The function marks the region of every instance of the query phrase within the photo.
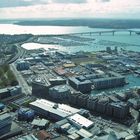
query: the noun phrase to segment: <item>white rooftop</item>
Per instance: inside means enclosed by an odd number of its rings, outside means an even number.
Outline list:
[[[93,122],[90,120],[78,114],[75,114],[69,117],[70,122],[71,121],[82,127],[88,128],[93,125]]]
[[[37,100],[31,103],[30,104],[39,108],[43,109],[45,111],[52,112],[50,113],[56,114],[62,117],[66,117],[70,115],[74,114],[80,111],[80,110],[69,106],[64,104],[57,104],[53,102],[43,99],[37,99]]]

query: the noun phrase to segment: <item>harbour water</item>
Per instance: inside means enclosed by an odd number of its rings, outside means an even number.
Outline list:
[[[59,47],[54,45],[53,47],[58,48],[59,50],[72,52],[83,51],[95,51],[102,50],[106,48],[106,46],[110,46],[115,47],[113,46],[121,47],[128,50],[139,51],[140,51],[140,36],[133,33],[130,37],[129,32],[122,31],[124,32],[119,32],[115,33],[115,36],[112,36],[112,33],[106,33],[99,36],[99,34],[87,35],[83,35],[86,37],[96,39],[85,46],[79,46],[73,47],[75,46],[70,47],[66,47],[60,46]],[[114,29],[95,28],[91,28],[83,26],[77,27],[79,26],[24,26],[12,24],[5,24],[1,23],[0,26],[0,34],[24,34],[43,35],[55,35],[77,33],[90,32],[107,31],[112,30]],[[131,29],[133,30],[140,31],[140,29]],[[42,46],[40,45],[40,47],[46,48],[48,47]],[[28,43],[27,45],[28,46],[31,48]],[[38,46],[39,44],[36,44]],[[24,45],[25,46],[26,48],[26,45]],[[35,46],[35,44],[33,45]]]
[[[44,44],[34,43],[32,42],[24,44],[21,46],[27,49],[42,48],[48,49],[49,48],[57,49],[61,51],[73,52],[84,51],[89,51],[87,52],[94,51],[105,50],[106,47],[109,46],[114,48],[116,46],[119,48],[123,48],[123,49],[135,51],[140,52],[140,36],[135,34],[129,35],[129,32],[119,32],[114,34],[114,36],[110,33],[106,34],[102,34],[100,37],[99,34],[89,35],[80,35],[78,36],[89,38],[93,38],[93,41],[88,42],[88,44],[84,46],[85,45],[79,46],[64,46],[58,45]],[[0,34],[23,34],[30,33],[35,35],[54,34],[67,34],[72,33],[91,32],[101,31],[112,30],[110,29],[97,29],[86,27],[76,27],[50,26],[22,26],[10,24],[0,24]],[[136,77],[133,75],[127,75],[126,78],[128,82],[129,80],[129,84],[123,87],[109,90],[104,90],[105,92],[114,91],[118,91],[130,88],[136,86],[140,86],[140,77]],[[94,91],[91,93],[100,93],[103,91]],[[140,29],[135,29],[136,31],[140,31]]]

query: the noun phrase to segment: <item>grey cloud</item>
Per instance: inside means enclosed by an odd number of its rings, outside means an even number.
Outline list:
[[[112,0],[95,0],[98,2],[110,2]]]
[[[26,6],[35,5],[42,4],[46,4],[50,2],[49,0],[0,0],[0,8],[11,7],[15,7]],[[56,3],[85,3],[88,1],[86,0],[51,0],[51,2]]]
[[[28,0],[30,1],[24,0],[0,0],[0,8],[10,7],[14,7],[27,6],[40,4],[47,3],[47,0],[46,1],[46,2],[42,0]]]
[[[32,5],[45,4],[49,3],[50,1],[54,3],[78,3],[76,4],[80,3],[78,4],[83,3],[87,3],[87,0],[0,0],[0,8],[13,7],[28,6]],[[110,0],[95,0],[98,2],[108,2],[112,0]]]
[[[52,2],[61,3],[86,3],[88,1],[86,0],[52,0]]]

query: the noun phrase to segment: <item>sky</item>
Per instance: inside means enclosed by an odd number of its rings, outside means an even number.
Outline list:
[[[140,0],[0,0],[0,19],[5,19],[30,18],[46,18],[44,19],[51,18],[115,18],[136,19],[140,19]]]

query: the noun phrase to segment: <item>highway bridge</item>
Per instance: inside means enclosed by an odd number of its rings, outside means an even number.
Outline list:
[[[124,29],[117,29],[119,30],[115,29],[115,30],[111,30],[101,31],[97,31],[93,32],[95,31],[91,32],[87,32],[75,33],[70,34],[73,35],[95,35],[93,34],[97,35],[101,35],[100,36],[105,34],[109,34],[109,33],[113,35],[114,37],[115,33],[124,32],[128,32],[128,33],[130,36],[134,34],[136,35],[140,35],[140,31],[130,30],[125,29],[127,30]]]

